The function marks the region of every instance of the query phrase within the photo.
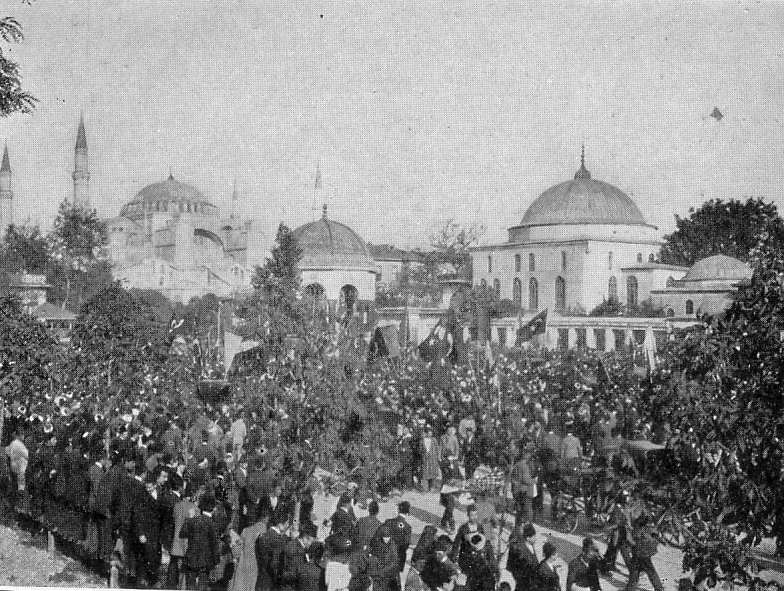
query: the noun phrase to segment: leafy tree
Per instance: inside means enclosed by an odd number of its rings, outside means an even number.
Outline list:
[[[463,227],[453,219],[449,219],[446,223],[431,236],[430,240],[433,250],[429,255],[430,262],[438,267],[440,274],[469,277],[471,270],[471,258],[469,252],[469,248],[477,243],[486,230],[484,226],[475,224],[467,228]]]
[[[107,244],[107,233],[105,224],[98,217],[94,209],[89,210],[65,201],[60,206],[54,225],[54,229],[50,236],[53,265],[49,280],[53,287],[52,294],[54,301],[60,301],[64,308],[78,310],[82,303],[105,288],[111,281],[111,272],[109,264],[104,255],[104,249]]]
[[[17,112],[30,113],[37,101],[31,94],[23,90],[21,86],[21,77],[19,71],[18,64],[10,59],[5,51],[0,46],[0,116],[5,117]],[[0,22],[0,37],[6,43],[20,43],[23,39],[22,27],[13,17],[1,17]]]
[[[38,226],[20,226],[11,224],[7,229],[4,241],[0,250],[0,269],[9,273],[15,273],[46,274],[50,267],[51,263],[49,244],[47,237],[42,234]]]
[[[662,247],[660,256],[663,263],[687,266],[692,266],[696,261],[712,255],[723,254],[748,262],[751,251],[766,233],[771,240],[780,242],[784,239],[784,221],[780,216],[774,203],[766,203],[763,199],[751,197],[744,201],[733,199],[726,201],[719,199],[707,201],[697,209],[691,208],[689,218],[676,217],[676,231],[664,237],[665,243]]]

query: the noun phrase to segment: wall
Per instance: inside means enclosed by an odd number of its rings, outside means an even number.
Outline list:
[[[316,283],[321,285],[325,291],[326,298],[331,301],[337,301],[340,297],[340,290],[346,285],[352,285],[358,290],[358,300],[373,301],[375,297],[376,274],[372,271],[368,271],[344,269],[303,269],[301,285],[303,289],[309,285]]]

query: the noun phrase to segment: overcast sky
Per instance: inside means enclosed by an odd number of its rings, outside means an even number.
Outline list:
[[[241,211],[275,226],[281,218],[292,227],[315,218],[325,200],[333,218],[348,224],[370,242],[425,243],[432,229],[452,217],[465,224],[487,225],[486,241],[505,238],[505,228],[518,223],[528,205],[546,188],[572,177],[579,166],[580,144],[586,144],[587,166],[594,177],[611,183],[631,195],[650,222],[671,232],[674,217],[712,197],[764,196],[782,205],[784,69],[784,3],[730,2],[615,3],[427,2],[290,2],[178,0],[36,0],[31,6],[7,0],[0,14],[14,15],[25,28],[24,44],[4,48],[20,65],[24,86],[40,100],[34,114],[0,119],[0,141],[7,137],[14,176],[15,216],[49,227],[59,202],[72,193],[73,150],[80,110],[84,112],[90,155],[92,197],[100,215],[111,216],[143,186],[166,178],[171,168],[176,179],[198,186],[217,206],[227,207],[235,178],[241,197]],[[319,161],[325,187],[314,195],[314,175]],[[720,122],[708,116],[715,106],[725,115]]]

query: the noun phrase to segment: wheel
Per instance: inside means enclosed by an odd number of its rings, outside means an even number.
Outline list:
[[[577,528],[579,524],[579,511],[574,499],[562,497],[559,501],[557,507],[553,509],[553,524],[555,529],[562,533],[569,534],[573,533]]]
[[[667,515],[662,521],[660,525],[660,533],[662,541],[668,545],[679,549],[683,548],[686,542],[686,537],[683,528],[683,526],[679,519],[672,515]]]

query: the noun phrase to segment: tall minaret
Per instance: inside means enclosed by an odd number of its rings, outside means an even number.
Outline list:
[[[88,158],[88,151],[83,117],[81,115],[75,149],[75,160],[74,171],[72,175],[74,183],[74,194],[73,201],[74,205],[79,205],[86,209],[91,207],[89,192],[89,182],[90,176]]]
[[[6,143],[0,170],[0,240],[5,239],[6,229],[13,223],[12,214],[12,207],[13,195],[11,183],[11,170],[7,144]]]

